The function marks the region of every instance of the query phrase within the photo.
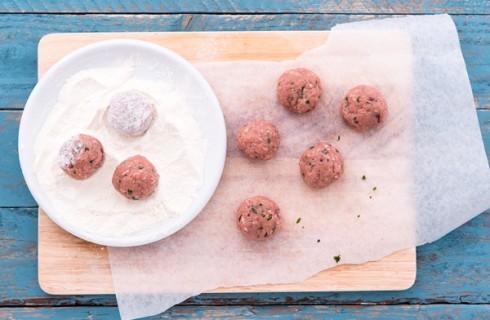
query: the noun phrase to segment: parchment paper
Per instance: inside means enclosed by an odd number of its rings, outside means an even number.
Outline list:
[[[454,25],[448,15],[439,16],[393,19],[337,27],[333,29],[326,44],[293,61],[279,62],[240,62],[203,64],[198,67],[215,90],[225,115],[228,135],[227,161],[220,185],[207,207],[191,224],[173,236],[151,245],[133,248],[109,248],[109,254],[120,312],[123,320],[159,313],[191,296],[216,287],[300,281],[336,264],[334,256],[340,256],[340,263],[360,263],[381,258],[393,252],[437,239],[490,206],[490,175],[477,120],[471,90]],[[345,126],[340,116],[340,102],[348,89],[360,83],[377,87],[386,97],[391,115],[382,127],[367,133],[357,133]],[[307,67],[318,73],[325,87],[325,93],[321,103],[313,112],[304,115],[290,114],[276,101],[275,90],[277,79],[282,72],[293,67]],[[243,199],[261,194],[275,199],[282,211],[285,227],[272,241],[254,242],[244,240],[235,228],[234,213]],[[305,147],[322,140],[332,142],[345,156],[345,173],[341,179],[326,189],[314,190],[305,185],[299,173],[298,160]],[[275,159],[267,162],[249,161],[242,156],[236,146],[236,132],[241,125],[254,117],[262,117],[275,122],[281,134],[282,144]]]

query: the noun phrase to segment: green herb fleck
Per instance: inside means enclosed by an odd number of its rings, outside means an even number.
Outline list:
[[[271,231],[273,232],[271,233],[274,233],[276,229],[276,225],[273,226]]]
[[[265,214],[261,213],[260,215],[264,218],[265,218]]]
[[[270,144],[271,142],[271,140],[268,136],[267,140],[267,144]]]
[[[377,187],[373,187],[373,191],[376,191],[377,189]]]
[[[254,206],[252,206],[251,209],[253,213],[257,214],[257,212]]]
[[[269,214],[268,218],[267,216],[267,221],[270,221],[272,218],[272,214]]]
[[[340,141],[340,136],[339,134],[337,141]]]
[[[334,256],[333,259],[334,259],[336,263],[340,263],[339,262],[341,258],[340,255],[336,255],[338,256]]]
[[[364,181],[365,179],[366,181],[366,176],[364,174],[361,179]]]
[[[317,243],[320,243],[320,239],[317,239]]]
[[[299,218],[296,220],[296,224],[299,224],[301,222],[301,218]]]
[[[359,215],[358,213],[357,218],[360,218],[360,214]]]
[[[133,191],[131,190],[127,190],[127,194],[130,195],[132,195]]]
[[[349,106],[349,101],[347,95],[345,98],[346,103],[345,104],[345,108],[348,108]]]
[[[356,100],[359,104],[360,101],[360,96],[358,96]]]

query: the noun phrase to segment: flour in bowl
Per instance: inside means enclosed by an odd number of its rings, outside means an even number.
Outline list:
[[[122,236],[132,234],[152,228],[170,217],[183,214],[192,204],[203,181],[203,172],[206,153],[206,141],[187,101],[185,87],[178,87],[167,81],[149,81],[133,76],[134,69],[129,64],[116,68],[104,68],[84,70],[70,77],[60,91],[57,103],[53,108],[36,141],[35,148],[36,160],[34,166],[40,185],[56,209],[68,223],[88,232],[102,236]],[[155,109],[155,116],[149,129],[142,136],[136,137],[121,134],[107,124],[107,108],[112,98],[116,93],[135,89],[151,98]],[[74,180],[62,171],[58,164],[59,151],[64,141],[79,133],[89,134],[95,137],[102,143],[105,153],[105,164],[91,178],[81,181]],[[112,184],[112,175],[117,165],[124,160],[138,154],[143,155],[153,163],[160,176],[158,188],[148,199],[141,201],[128,200],[117,193]]]

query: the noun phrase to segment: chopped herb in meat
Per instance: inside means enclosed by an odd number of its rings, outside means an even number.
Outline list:
[[[377,189],[377,187],[373,187],[373,191],[376,191]]]
[[[269,214],[268,218],[267,216],[267,221],[270,221],[272,218],[272,214]]]
[[[257,214],[257,212],[254,206],[253,207],[252,205],[251,210],[253,213]]]
[[[296,224],[299,224],[301,222],[301,218],[299,218],[296,220]]]
[[[320,241],[320,239],[317,239],[317,243],[321,242]]]
[[[366,176],[364,174],[362,177],[362,180],[366,180]]]
[[[340,141],[340,136],[339,134],[337,141]]]
[[[334,259],[336,263],[340,263],[339,262],[341,258],[340,255],[336,255],[338,256],[334,256],[333,259]]]

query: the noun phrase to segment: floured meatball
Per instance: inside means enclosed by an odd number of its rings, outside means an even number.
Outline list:
[[[277,87],[277,95],[281,104],[289,110],[298,113],[304,113],[312,110],[317,106],[322,94],[322,86],[319,77],[313,72],[304,68],[298,68],[284,72],[279,79]]]
[[[359,131],[366,131],[375,127],[384,122],[388,115],[387,104],[382,94],[377,90],[371,87],[364,85],[360,85],[349,90],[342,101],[341,112],[346,123],[353,128]]]
[[[121,134],[132,136],[141,136],[148,130],[152,122],[154,110],[153,105],[144,95],[134,90],[116,93],[111,100],[108,110],[107,118],[110,126]]]
[[[103,164],[105,159],[103,147],[99,140],[92,136],[84,134],[79,134],[70,138],[64,142],[59,152],[58,164],[63,171],[71,177],[78,180],[83,180],[89,178],[98,171]]]
[[[300,171],[306,184],[314,188],[325,188],[334,181],[340,178],[344,170],[344,162],[343,157],[339,151],[332,145],[326,142],[319,142],[304,151],[300,159]]]
[[[154,192],[158,185],[159,180],[159,176],[153,164],[146,158],[140,155],[136,155],[125,160],[117,166],[113,174],[112,183],[115,189],[121,194],[127,198],[133,200],[142,200],[150,196]]]
[[[275,125],[268,121],[261,119],[255,119],[242,126],[238,133],[238,148],[248,157],[253,159],[270,160],[276,153],[280,144],[280,138],[279,133]]]
[[[245,238],[252,240],[263,240],[271,238],[279,231],[281,224],[280,210],[277,204],[272,200],[264,196],[258,196],[247,199],[241,203],[236,213],[236,225],[238,229]]]

